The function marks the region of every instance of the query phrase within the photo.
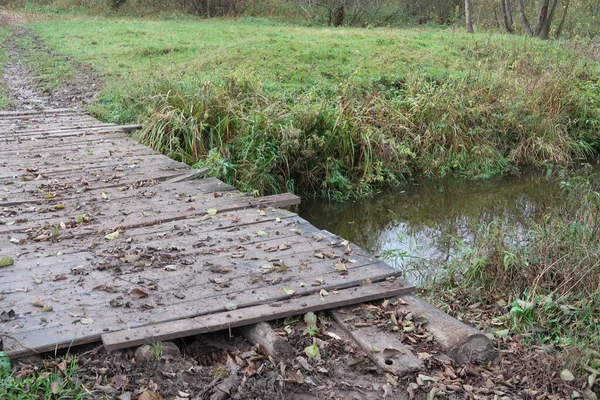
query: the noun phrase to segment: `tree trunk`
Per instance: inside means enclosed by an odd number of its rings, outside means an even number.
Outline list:
[[[570,0],[566,0],[566,4],[563,7],[563,11],[560,23],[556,31],[555,37],[558,38],[561,34],[563,29],[567,14],[569,5],[570,5]]]
[[[513,20],[512,11],[511,7],[510,0],[502,0],[502,5],[504,20],[506,31],[509,33],[513,33],[514,29],[513,28]]]
[[[541,30],[539,36],[542,39],[548,39],[549,35],[550,29],[551,24],[554,18],[555,13],[557,5],[560,0],[554,0],[552,4],[549,12]]]
[[[338,0],[335,5],[334,7],[333,14],[333,26],[338,27],[343,26],[345,18],[345,7],[344,0]]]
[[[518,0],[520,17],[523,24],[524,28],[528,35],[533,36],[533,33],[529,22],[526,15],[525,10],[524,4],[523,0]]]
[[[474,31],[472,23],[472,0],[465,0],[465,10],[466,28],[467,32],[472,34]]]
[[[548,14],[549,0],[541,0],[540,3],[540,7],[538,15],[535,29],[533,35],[537,37],[539,36],[542,30],[547,18]]]

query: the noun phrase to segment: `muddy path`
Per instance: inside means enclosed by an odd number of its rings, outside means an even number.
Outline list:
[[[8,98],[8,104],[4,109],[9,110],[28,110],[32,109],[65,108],[83,109],[88,105],[94,102],[101,87],[101,81],[98,75],[91,66],[76,61],[69,57],[52,52],[32,30],[22,25],[23,19],[21,15],[4,12],[0,12],[0,25],[11,28],[12,34],[3,45],[5,49],[7,61],[2,72],[2,82]],[[45,78],[42,74],[33,69],[29,60],[33,54],[45,57],[49,60],[53,58],[57,58],[71,66],[74,73],[67,79],[61,81],[56,89],[49,91],[42,89]],[[22,45],[23,39],[27,39],[32,45],[27,47]]]

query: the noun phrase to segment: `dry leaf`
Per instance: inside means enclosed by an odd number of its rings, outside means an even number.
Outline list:
[[[150,391],[145,391],[139,396],[138,400],[163,400],[163,398],[160,394]]]
[[[143,298],[148,297],[148,293],[145,292],[137,288],[135,288],[130,291],[130,294],[138,297],[139,298]]]

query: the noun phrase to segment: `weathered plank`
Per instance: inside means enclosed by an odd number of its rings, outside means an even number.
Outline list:
[[[300,314],[334,308],[378,299],[394,297],[407,292],[411,292],[412,288],[405,286],[401,281],[376,283],[344,289],[333,295],[324,297],[316,293],[271,303],[214,314],[164,323],[111,333],[103,334],[102,339],[104,345],[109,351],[150,343],[154,340],[167,340],[253,324],[255,323],[283,318]]]

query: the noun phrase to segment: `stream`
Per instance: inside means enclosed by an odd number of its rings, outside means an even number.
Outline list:
[[[541,212],[559,199],[559,188],[557,182],[538,173],[529,173],[516,177],[480,181],[451,179],[424,182],[406,187],[387,190],[372,197],[341,203],[328,202],[323,200],[303,200],[298,214],[317,227],[341,236],[380,257],[394,251],[395,256],[390,259],[390,263],[398,268],[405,269],[405,279],[417,283],[452,259],[459,242],[468,245],[474,241],[482,225],[497,221],[515,233],[517,238],[525,238],[531,216],[537,212]],[[413,270],[415,259],[428,266],[429,271]]]

